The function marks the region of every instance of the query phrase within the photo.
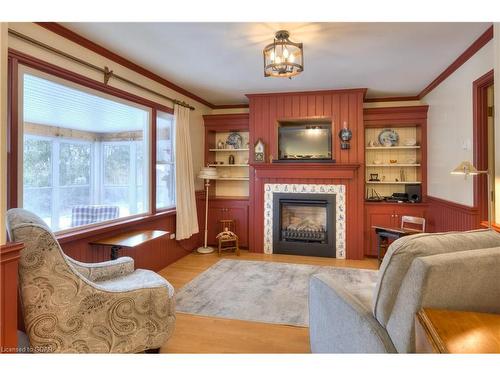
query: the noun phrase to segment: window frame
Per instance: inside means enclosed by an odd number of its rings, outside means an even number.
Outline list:
[[[63,84],[76,84],[77,89],[81,86],[89,91],[101,96],[109,96],[111,100],[130,102],[137,106],[141,106],[149,112],[150,119],[147,129],[149,133],[147,148],[144,153],[144,157],[149,157],[148,180],[149,189],[148,209],[146,213],[128,216],[103,222],[76,227],[56,232],[57,237],[67,241],[80,236],[84,233],[102,233],[108,230],[120,228],[122,223],[124,227],[137,220],[146,221],[162,216],[176,214],[176,208],[156,209],[156,114],[157,110],[173,115],[173,109],[167,106],[141,96],[108,85],[18,51],[9,48],[8,55],[8,138],[9,142],[7,170],[8,182],[7,200],[9,208],[19,207],[19,203],[22,199],[22,171],[23,167],[19,162],[22,158],[23,146],[22,97],[21,74],[28,72],[35,75],[45,77],[56,81],[61,80]]]

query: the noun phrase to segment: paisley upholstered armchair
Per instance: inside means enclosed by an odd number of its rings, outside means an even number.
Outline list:
[[[160,348],[172,335],[175,323],[174,289],[166,280],[152,271],[139,269],[134,270],[134,260],[126,256],[113,261],[91,264],[79,262],[65,255],[50,229],[39,217],[23,209],[10,209],[7,214],[7,221],[9,236],[12,241],[23,242],[26,248],[21,252],[19,270],[20,291],[25,325],[32,352],[78,352],[101,353],[106,352],[131,353]]]

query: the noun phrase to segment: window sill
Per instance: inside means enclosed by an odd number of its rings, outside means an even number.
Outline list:
[[[163,211],[154,214],[141,216],[123,220],[118,222],[109,223],[105,223],[88,228],[82,229],[77,228],[73,231],[54,235],[60,244],[62,244],[86,238],[95,237],[113,231],[121,229],[127,229],[139,223],[149,222],[176,214],[176,209],[175,208]]]

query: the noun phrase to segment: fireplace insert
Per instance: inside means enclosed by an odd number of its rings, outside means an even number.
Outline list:
[[[312,123],[308,124],[286,123],[280,123],[278,130],[278,162],[332,162],[331,123]]]
[[[336,252],[335,245],[335,195],[329,194],[308,194],[286,193],[275,193],[273,199],[273,253],[331,257],[335,257]]]

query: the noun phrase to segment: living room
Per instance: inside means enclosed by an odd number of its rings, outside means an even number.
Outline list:
[[[308,22],[298,14],[289,22],[233,22],[239,17],[186,19],[158,22],[130,17],[80,22],[64,16],[33,17],[47,22],[1,22],[2,115],[0,196],[1,346],[3,353],[130,353],[189,354],[273,354],[279,362],[280,354],[339,353],[500,353],[500,204],[495,203],[500,194],[500,154],[495,153],[500,139],[496,127],[500,95],[495,79],[500,71],[500,24],[478,17],[466,22],[387,22],[407,20],[403,15],[356,22],[351,18]]]

